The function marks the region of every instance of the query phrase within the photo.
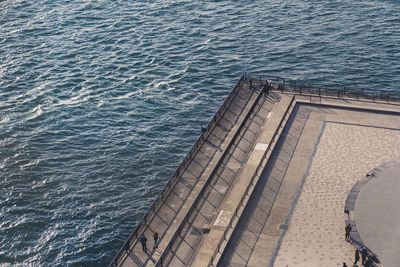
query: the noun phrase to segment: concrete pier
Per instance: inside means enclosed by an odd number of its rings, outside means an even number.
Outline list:
[[[110,265],[117,266],[341,266],[345,261],[349,267],[353,265],[355,246],[344,241],[344,228],[348,215],[344,212],[346,199],[353,186],[369,171],[377,166],[400,157],[400,103],[398,98],[385,92],[369,92],[345,89],[325,90],[293,86],[280,79],[267,78],[253,79],[251,83],[242,77],[198,140],[157,199],[116,256]],[[147,237],[147,251],[143,251],[139,239],[143,235]],[[158,246],[153,248],[153,235],[156,231],[159,235]]]

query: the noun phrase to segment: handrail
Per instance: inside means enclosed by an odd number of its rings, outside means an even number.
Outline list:
[[[208,266],[214,266],[213,263],[218,253],[220,253],[220,248],[222,245],[226,240],[226,236],[227,234],[232,228],[233,221],[235,220],[238,213],[241,208],[244,201],[249,196],[248,194],[251,188],[254,186],[253,183],[259,172],[261,167],[262,167],[267,155],[270,151],[272,146],[268,146],[263,155],[262,159],[258,165],[244,193],[241,198],[241,199],[232,216],[223,234],[223,238],[220,241],[217,246],[217,248],[214,252],[209,262]],[[282,127],[283,122],[286,120],[285,118],[289,112],[290,109],[293,104],[294,100],[293,98],[292,98],[290,103],[284,114],[273,135],[270,143],[273,143],[278,135],[278,133]]]
[[[192,159],[194,154],[196,154],[199,149],[204,143],[205,140],[227,109],[232,102],[239,89],[240,89],[244,80],[243,74],[238,81],[210,121],[207,126],[205,131],[202,131],[200,135],[194,144],[180,164],[172,176],[168,181],[161,192],[158,195],[152,205],[145,214],[142,218],[137,224],[127,239],[114,257],[109,266],[118,266],[119,259],[125,251],[129,249],[130,243],[134,238],[138,238],[139,234],[138,233],[141,227],[147,224],[149,217],[154,214],[159,207],[155,207],[159,204],[163,203],[166,195],[170,193],[173,186],[178,182],[178,178],[183,172],[189,164]]]
[[[343,85],[332,85],[320,84],[304,81],[285,79],[278,76],[262,75],[257,75],[251,74],[247,76],[253,81],[263,83],[267,81],[271,84],[275,85],[276,89],[287,92],[294,92],[302,95],[311,94],[322,96],[334,96],[338,98],[350,98],[357,99],[361,98],[374,101],[396,102],[400,102],[400,92],[396,90],[376,89],[363,88]]]

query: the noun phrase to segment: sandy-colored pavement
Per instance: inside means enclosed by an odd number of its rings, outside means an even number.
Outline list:
[[[354,247],[344,241],[344,223],[346,218],[344,212],[344,206],[346,198],[353,185],[369,171],[377,166],[400,156],[400,131],[383,128],[377,128],[331,122],[327,122],[319,143],[303,188],[278,254],[274,266],[292,267],[297,266],[342,266],[344,261],[351,267],[354,260]]]

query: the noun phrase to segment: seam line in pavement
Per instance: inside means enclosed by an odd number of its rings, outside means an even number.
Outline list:
[[[342,122],[332,121],[326,121],[326,123],[339,124],[348,125],[357,126],[373,128],[381,129],[392,130],[400,131],[400,128],[387,127],[374,125],[361,124],[353,123]]]

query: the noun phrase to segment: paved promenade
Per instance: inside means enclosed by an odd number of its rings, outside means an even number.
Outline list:
[[[342,266],[343,262],[353,266],[355,247],[344,240],[344,229],[347,216],[344,212],[346,199],[353,186],[375,167],[400,157],[400,106],[360,99],[340,99],[333,97],[307,96],[275,90],[266,94],[255,81],[251,89],[247,83],[240,83],[232,102],[213,126],[208,128],[204,143],[195,152],[177,178],[176,182],[155,207],[154,212],[126,246],[124,251],[113,264],[119,266],[286,266]],[[160,236],[158,248],[143,253],[138,238],[144,234],[149,238],[148,247],[152,248],[151,235],[157,231]],[[361,223],[370,219],[363,215],[356,219]],[[364,230],[362,237],[369,234],[370,230]]]
[[[349,266],[354,260],[354,247],[348,243],[344,242],[344,223],[347,218],[343,212],[345,200],[352,186],[370,170],[376,166],[400,156],[400,145],[398,141],[400,137],[400,131],[396,130],[377,127],[385,127],[378,118],[374,120],[371,116],[367,125],[343,124],[339,122],[330,122],[326,124],[314,156],[298,201],[295,208],[288,230],[285,234],[275,262],[275,266],[342,266],[342,262],[346,262]],[[371,194],[368,198],[373,202],[381,196]],[[348,124],[352,116],[354,120],[354,113],[345,115]],[[359,217],[360,222],[372,219],[366,216]],[[388,219],[391,215],[387,214],[382,217]]]

